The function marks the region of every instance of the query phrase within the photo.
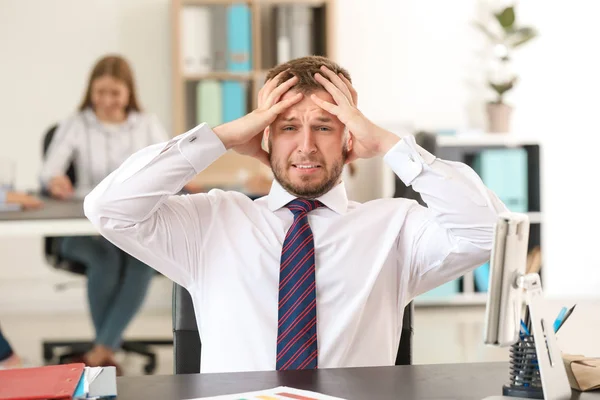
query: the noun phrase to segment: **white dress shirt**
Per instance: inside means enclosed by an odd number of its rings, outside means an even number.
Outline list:
[[[73,160],[77,174],[76,190],[86,194],[126,160],[133,153],[147,146],[168,140],[168,136],[155,116],[137,112],[130,112],[124,122],[120,124],[105,124],[98,120],[93,110],[89,108],[68,118],[59,124],[48,150],[40,174],[42,186],[46,187],[52,178],[66,173],[69,163]]]
[[[222,143],[205,123],[163,144],[155,145],[137,152],[86,197],[84,207],[87,216],[105,237],[123,249],[186,288],[192,297],[202,343],[201,372],[275,370],[278,315],[278,284],[282,244],[293,219],[292,213],[284,207],[294,197],[275,182],[268,196],[253,201],[241,193],[213,190],[206,194],[175,195],[189,179],[206,168],[226,151]],[[498,198],[485,187],[475,172],[465,164],[440,160],[418,146],[412,136],[406,136],[383,159],[405,183],[413,186],[428,204],[426,208],[411,200],[396,198],[374,200],[364,204],[348,201],[343,182],[318,199],[326,206],[311,212],[308,216],[315,244],[318,327],[318,368],[387,365],[394,365],[401,332],[404,306],[417,295],[458,277],[489,259],[497,214],[507,210]]]

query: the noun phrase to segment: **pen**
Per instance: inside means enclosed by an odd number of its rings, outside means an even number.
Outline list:
[[[523,331],[526,334],[524,335],[530,336],[530,333],[526,325],[522,319],[521,322],[521,327]]]
[[[573,311],[576,305],[576,303],[573,307],[568,310],[564,316],[564,317],[558,326],[555,330],[555,334],[560,329],[568,318],[569,318]]]
[[[567,312],[567,308],[563,306],[554,322],[553,327],[554,331],[556,332],[561,324],[561,323]]]

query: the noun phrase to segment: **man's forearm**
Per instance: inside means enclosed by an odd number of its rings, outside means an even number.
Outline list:
[[[120,167],[106,178],[86,197],[84,205],[86,216],[96,224],[100,224],[102,219],[110,219],[122,221],[125,225],[145,220],[157,207],[159,203],[169,196],[178,193],[193,177],[211,164],[225,152],[224,146],[207,125],[204,124],[168,142],[151,146],[137,152],[126,160]]]
[[[480,239],[489,238],[498,214],[507,211],[506,206],[483,183],[477,174],[466,164],[438,159],[415,143],[414,137],[408,135],[397,145],[392,148],[385,156],[385,160],[405,184],[412,186],[414,190],[420,193],[422,198],[436,217],[440,226],[455,232],[460,232],[458,236],[465,234],[471,239],[478,240],[479,234],[483,234]]]

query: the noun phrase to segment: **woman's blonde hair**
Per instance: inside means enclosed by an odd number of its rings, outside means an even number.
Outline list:
[[[129,100],[126,108],[126,112],[134,111],[141,112],[141,108],[138,102],[136,92],[133,74],[131,67],[123,57],[116,55],[109,55],[100,59],[95,65],[91,73],[84,98],[79,107],[80,111],[92,106],[91,95],[93,81],[98,78],[105,76],[110,76],[123,82],[127,87],[129,91]]]

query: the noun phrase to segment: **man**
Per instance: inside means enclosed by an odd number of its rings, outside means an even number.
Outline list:
[[[463,164],[439,160],[416,145],[413,136],[399,137],[374,124],[356,108],[356,93],[346,71],[326,58],[312,56],[288,62],[271,70],[259,95],[258,108],[246,116],[211,129],[204,123],[164,144],[152,146],[135,154],[96,188],[85,200],[85,213],[106,238],[186,288],[192,296],[202,343],[201,372],[215,372],[393,365],[401,331],[403,307],[414,297],[461,275],[489,259],[495,220],[506,208],[470,168]],[[269,195],[254,201],[239,193],[214,190],[206,194],[175,196],[185,182],[217,160],[228,148],[270,164],[275,178]],[[348,201],[340,176],[344,163],[381,155],[405,183],[421,193],[429,208],[406,199],[381,199],[362,204]],[[264,135],[268,152],[261,146]]]

